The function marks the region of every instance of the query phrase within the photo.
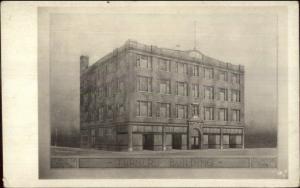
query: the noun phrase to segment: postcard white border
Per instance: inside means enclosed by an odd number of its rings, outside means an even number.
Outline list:
[[[3,140],[4,182],[7,187],[42,187],[46,186],[75,187],[83,186],[88,187],[117,187],[121,186],[144,187],[154,186],[167,187],[186,187],[203,186],[207,187],[230,186],[246,187],[253,186],[265,186],[278,187],[297,186],[299,181],[299,113],[298,106],[299,92],[298,88],[299,80],[299,69],[298,64],[299,60],[298,29],[298,2],[171,2],[112,2],[108,3],[104,2],[2,2],[1,20],[2,72],[3,130]],[[287,51],[287,56],[279,55],[279,82],[284,82],[278,90],[279,102],[278,151],[279,149],[278,161],[287,161],[289,164],[279,163],[279,170],[270,170],[266,173],[266,169],[227,169],[223,170],[217,169],[186,169],[189,171],[172,170],[175,175],[173,179],[78,179],[82,173],[90,173],[90,178],[95,178],[94,174],[107,174],[110,170],[97,169],[84,172],[84,170],[52,171],[48,174],[54,178],[60,178],[67,175],[73,175],[74,179],[39,179],[39,170],[49,173],[46,161],[42,160],[49,157],[48,147],[50,139],[41,139],[38,147],[38,134],[45,136],[50,134],[44,128],[49,127],[49,98],[49,87],[38,84],[36,80],[41,80],[41,83],[46,83],[49,67],[49,55],[47,51],[49,42],[47,37],[42,38],[44,46],[39,46],[38,52],[38,7],[59,7],[58,11],[64,11],[69,7],[74,7],[72,11],[80,11],[81,7],[96,7],[108,12],[113,8],[120,9],[127,7],[127,11],[134,11],[134,7],[145,7],[141,11],[148,10],[157,11],[161,10],[168,11],[184,6],[192,8],[204,6],[212,6],[219,9],[225,6],[229,7],[246,6],[253,9],[267,7],[276,11],[286,7],[288,13],[287,17],[288,38],[280,38],[279,52]],[[186,173],[195,174],[208,179],[179,179]],[[158,173],[155,169],[140,171],[133,169],[131,173]],[[283,179],[255,179],[272,174]],[[168,169],[164,170],[159,169],[162,176],[169,173]],[[232,179],[212,179],[221,175]],[[42,129],[38,129],[38,121],[44,122]],[[285,171],[288,164],[288,178],[284,180]],[[119,175],[120,170],[116,168],[113,174]],[[50,31],[46,24],[41,30]],[[244,176],[249,179],[238,179],[238,176]],[[41,108],[46,109],[41,113],[37,110]],[[37,157],[40,150],[41,158]],[[46,74],[36,74],[40,71]],[[288,140],[282,139],[288,135]],[[285,157],[288,152],[288,161]]]

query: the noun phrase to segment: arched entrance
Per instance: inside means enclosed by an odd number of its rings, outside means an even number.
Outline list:
[[[192,138],[191,149],[201,149],[201,133],[199,129],[195,128],[194,129],[193,127],[191,136]]]

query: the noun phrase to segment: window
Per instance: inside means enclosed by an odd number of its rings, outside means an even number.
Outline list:
[[[120,116],[124,115],[125,109],[124,104],[117,104],[116,107],[117,109],[116,110],[119,116]]]
[[[193,65],[193,76],[199,76],[199,66],[197,65]]]
[[[122,92],[124,89],[124,81],[121,80],[121,78],[117,80],[117,90],[118,92]]]
[[[240,121],[240,110],[232,110],[232,121]]]
[[[160,87],[159,87],[161,95],[162,94],[170,94],[171,92],[170,88],[171,84],[170,80],[160,80],[159,83],[160,83]]]
[[[184,119],[188,118],[188,110],[187,105],[181,105],[177,104],[176,107],[176,117],[180,119]]]
[[[115,72],[116,68],[116,63],[112,61],[113,62],[108,62],[107,65],[107,72],[110,73]]]
[[[186,82],[177,82],[177,95],[184,96],[188,96],[188,86]]]
[[[227,81],[228,77],[227,79],[227,72],[222,70],[219,70],[219,80],[223,81]]]
[[[104,132],[103,128],[99,128],[98,135],[98,136],[103,137],[104,136]]]
[[[213,69],[211,68],[205,68],[204,71],[204,75],[205,79],[213,79]]]
[[[91,129],[91,142],[93,146],[95,144],[96,136],[96,132],[95,134],[96,130],[95,129]]]
[[[240,102],[240,94],[239,90],[232,90],[231,93],[231,101],[234,102]]]
[[[98,87],[98,95],[99,97],[103,97],[104,96],[103,93],[103,87],[99,86],[101,87]]]
[[[200,115],[199,110],[199,105],[197,104],[192,104],[192,116],[195,117],[199,117],[199,113]]]
[[[192,93],[193,97],[194,97],[198,98],[199,96],[199,84],[192,84]]]
[[[113,109],[112,105],[107,105],[107,118],[109,119],[113,119]]]
[[[205,86],[204,88],[205,92],[204,90],[205,93],[204,98],[207,99],[213,100],[214,98],[214,88],[211,86]]]
[[[239,75],[235,73],[232,73],[232,83],[236,83],[239,84],[240,82]]]
[[[87,104],[88,103],[89,95],[87,94],[83,94],[83,104]]]
[[[227,101],[228,99],[228,90],[224,88],[219,88],[219,100],[223,101]]]
[[[105,69],[104,73],[107,74],[108,72],[108,66],[106,62],[105,67]]]
[[[152,116],[152,102],[148,101],[137,101],[137,116],[150,117]]]
[[[212,107],[204,107],[204,120],[214,120],[214,108]]]
[[[188,74],[187,64],[185,63],[181,63],[177,62],[177,73],[184,74]]]
[[[108,91],[108,87],[105,83],[104,88],[104,96],[107,97],[108,97],[108,93],[109,95]]]
[[[152,69],[152,63],[147,56],[143,55],[137,55],[136,64],[137,67],[145,69]]]
[[[113,134],[113,129],[111,128],[108,128],[104,129],[104,135],[107,136],[112,136]]]
[[[138,76],[137,83],[137,91],[141,91],[152,92],[152,78],[150,77]]]
[[[170,70],[171,62],[169,60],[163,59],[159,59],[159,64],[160,70],[170,72]]]
[[[113,87],[114,85],[112,80],[108,85],[107,88],[108,86],[107,93],[108,98],[109,96],[113,96]]]
[[[103,120],[104,118],[104,108],[102,105],[100,108],[99,106],[98,112],[99,110],[98,117],[99,115],[99,120]]]
[[[170,105],[169,103],[158,103],[159,105],[159,110],[158,117],[165,118],[170,118],[171,116],[170,117],[171,112]]]
[[[219,110],[218,119],[221,121],[227,121],[228,119],[228,110],[225,108],[220,108]]]

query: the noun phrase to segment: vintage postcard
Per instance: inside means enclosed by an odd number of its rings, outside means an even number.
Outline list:
[[[24,3],[24,7],[7,3],[5,8],[18,11],[30,7],[35,11],[35,34],[37,58],[36,69],[36,96],[37,100],[36,119],[36,158],[37,181],[58,180],[50,186],[75,186],[71,183],[60,184],[59,181],[65,179],[77,179],[79,186],[99,186],[96,181],[102,182],[100,186],[119,186],[118,181],[122,180],[125,186],[284,186],[297,185],[299,172],[299,143],[297,123],[298,98],[297,82],[298,77],[297,64],[298,52],[297,33],[298,7],[297,3],[235,2],[222,3],[196,2],[108,2],[90,3],[42,3],[37,5]],[[13,18],[13,13],[5,12],[6,26]],[[10,145],[11,136],[4,135]],[[16,32],[22,28],[10,27]],[[11,73],[4,69],[6,76]],[[247,179],[252,179],[251,184],[247,183]],[[211,185],[209,179],[216,182]],[[224,180],[225,184],[216,180]]]

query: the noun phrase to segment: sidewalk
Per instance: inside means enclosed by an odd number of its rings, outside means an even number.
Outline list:
[[[126,151],[108,151],[92,149],[73,148],[63,147],[51,147],[51,152],[52,156],[90,156],[113,157],[169,157],[173,157],[177,156],[180,157],[184,157],[188,156],[188,157],[211,156],[240,156],[277,156],[277,148],[268,148],[234,149],[222,149],[224,150],[216,149],[194,150],[178,150],[156,151],[145,150],[141,151],[134,151],[130,152]]]

